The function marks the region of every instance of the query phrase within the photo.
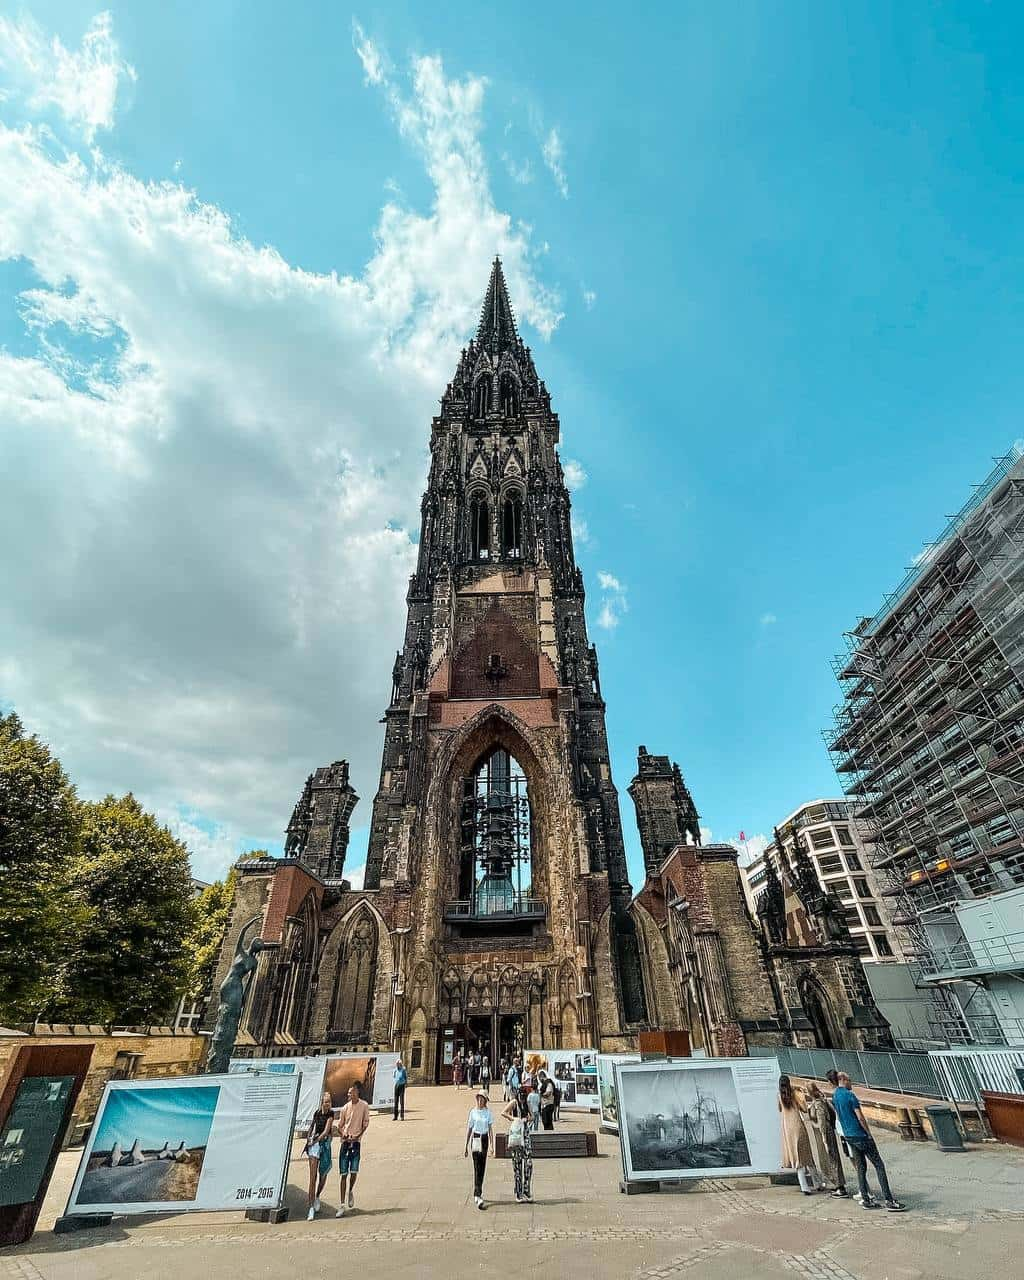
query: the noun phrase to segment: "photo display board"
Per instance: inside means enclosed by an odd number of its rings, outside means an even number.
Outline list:
[[[779,1070],[777,1059],[743,1057],[613,1064],[624,1174],[628,1181],[730,1176],[779,1172],[781,1164],[781,1140],[777,1101]]]
[[[263,1208],[276,1207],[283,1198],[300,1082],[298,1073],[218,1075],[108,1082],[79,1166],[66,1213],[129,1214]]]
[[[296,1126],[304,1133],[312,1116],[319,1108],[322,1094],[325,1089],[331,1092],[333,1108],[337,1111],[348,1101],[347,1091],[353,1082],[359,1084],[362,1098],[374,1109],[391,1109],[394,1101],[394,1070],[399,1054],[356,1054],[352,1053],[317,1056],[231,1059],[228,1072],[235,1074],[256,1071],[299,1076],[300,1084]]]
[[[347,1092],[352,1083],[359,1083],[362,1098],[374,1108],[390,1109],[394,1102],[394,1078],[392,1073],[400,1055],[390,1053],[372,1055],[350,1054],[327,1055],[323,1060],[326,1064],[323,1082],[323,1087],[331,1092],[333,1105],[336,1110],[348,1102]]]
[[[541,1069],[553,1077],[562,1094],[562,1108],[597,1111],[600,1107],[598,1086],[597,1063],[598,1053],[593,1049],[527,1049],[523,1055],[523,1067],[535,1077]]]
[[[597,1059],[598,1067],[598,1084],[602,1127],[618,1133],[618,1105],[614,1069],[614,1063],[635,1063],[641,1061],[640,1054],[624,1053],[622,1054],[599,1054]]]
[[[296,1129],[304,1133],[314,1113],[319,1109],[323,1088],[324,1073],[327,1061],[326,1057],[232,1059],[229,1064],[229,1074],[264,1072],[276,1075],[297,1075],[299,1079],[299,1089],[296,1116]]]

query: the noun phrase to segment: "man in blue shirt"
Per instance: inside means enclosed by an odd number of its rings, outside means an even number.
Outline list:
[[[404,1119],[404,1103],[407,1080],[407,1072],[401,1059],[397,1060],[393,1073],[394,1085],[394,1105],[393,1120]]]
[[[857,1173],[862,1207],[866,1209],[878,1208],[878,1201],[871,1197],[868,1187],[866,1173],[866,1161],[870,1160],[875,1170],[883,1198],[884,1207],[891,1212],[905,1212],[905,1206],[892,1195],[884,1163],[865,1121],[860,1101],[852,1090],[850,1077],[841,1071],[838,1075],[838,1086],[831,1097],[843,1136],[850,1150]]]

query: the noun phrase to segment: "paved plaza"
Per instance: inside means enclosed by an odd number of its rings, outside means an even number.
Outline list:
[[[0,1277],[22,1280],[135,1280],[140,1276],[230,1280],[322,1276],[460,1279],[517,1272],[559,1280],[571,1277],[664,1280],[677,1276],[852,1280],[962,1280],[1018,1274],[1024,1243],[1024,1151],[995,1144],[977,1145],[964,1154],[944,1155],[931,1144],[905,1144],[886,1134],[878,1134],[894,1187],[911,1209],[904,1216],[864,1211],[855,1202],[800,1195],[796,1188],[763,1186],[762,1180],[700,1183],[697,1190],[626,1197],[617,1190],[621,1169],[617,1139],[600,1134],[598,1159],[537,1160],[532,1206],[514,1202],[509,1161],[490,1161],[486,1189],[491,1206],[482,1213],[473,1205],[471,1162],[462,1156],[469,1093],[447,1088],[410,1088],[406,1122],[375,1114],[365,1145],[356,1210],[337,1222],[337,1173],[333,1170],[321,1215],[314,1223],[305,1221],[305,1165],[295,1144],[288,1197],[293,1220],[277,1226],[249,1223],[238,1212],[113,1220],[112,1226],[68,1236],[52,1235],[53,1220],[62,1212],[78,1161],[77,1151],[62,1155],[33,1241],[18,1249],[0,1251]],[[560,1127],[570,1130],[597,1127],[597,1118],[569,1112]]]

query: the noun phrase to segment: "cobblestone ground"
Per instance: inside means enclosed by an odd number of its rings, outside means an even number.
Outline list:
[[[892,1183],[911,1210],[903,1215],[864,1211],[855,1203],[749,1182],[706,1181],[687,1191],[626,1197],[617,1190],[621,1169],[617,1139],[599,1136],[599,1159],[536,1161],[533,1205],[514,1203],[509,1161],[491,1161],[485,1190],[491,1205],[482,1213],[472,1204],[472,1164],[461,1155],[469,1094],[440,1088],[410,1090],[405,1123],[376,1115],[367,1136],[355,1210],[337,1222],[337,1177],[333,1172],[319,1219],[305,1221],[304,1166],[295,1147],[288,1198],[293,1220],[276,1226],[248,1223],[237,1213],[115,1219],[111,1226],[70,1236],[53,1236],[52,1222],[62,1212],[77,1164],[75,1152],[62,1156],[35,1237],[27,1246],[0,1252],[0,1280],[133,1280],[149,1277],[249,1280],[253,1277],[443,1277],[450,1280],[516,1271],[556,1280],[579,1277],[665,1280],[692,1273],[703,1278],[806,1280],[969,1280],[973,1277],[1001,1280],[1024,1272],[1024,1151],[988,1143],[957,1155],[945,1155],[930,1144],[907,1144],[878,1133]],[[596,1118],[566,1112],[561,1128],[596,1128]]]

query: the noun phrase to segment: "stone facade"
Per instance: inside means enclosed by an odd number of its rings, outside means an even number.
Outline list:
[[[494,1058],[523,1044],[622,1047],[648,1019],[615,784],[612,779],[597,655],[587,635],[583,578],[573,556],[569,496],[557,450],[560,425],[531,354],[517,333],[500,264],[495,261],[476,338],[463,352],[433,425],[417,567],[409,585],[406,635],[393,667],[379,787],[373,805],[364,890],[351,891],[329,834],[330,857],[315,848],[318,770],[295,808],[284,859],[244,863],[216,983],[230,962],[239,932],[253,916],[262,916],[262,937],[281,946],[261,956],[243,1015],[243,1038],[264,1050],[275,1045],[325,1049],[356,1045],[394,1046],[405,1054],[415,1079],[446,1079],[456,1049],[488,1047]],[[346,772],[332,782],[339,801],[323,825],[352,812]]]
[[[812,869],[788,873],[785,888],[776,874],[755,921],[749,910],[736,850],[729,845],[700,846],[696,809],[679,770],[666,756],[653,756],[640,747],[637,776],[631,782],[648,879],[633,904],[653,1020],[660,1026],[681,1026],[689,1031],[692,1045],[714,1056],[743,1055],[751,1045],[795,1044],[841,1048],[863,1048],[891,1044],[887,1026],[872,1000],[857,950],[828,899],[823,901]]]
[[[796,963],[856,983],[847,948],[831,943],[794,959],[757,933],[744,902],[734,850],[727,846],[700,847],[699,815],[678,766],[641,748],[630,791],[637,813],[648,881],[632,906],[616,788],[612,778],[597,654],[587,634],[583,578],[573,556],[569,496],[558,454],[559,420],[512,316],[500,263],[494,263],[477,337],[464,351],[434,420],[417,564],[408,588],[405,638],[393,664],[379,785],[373,804],[364,888],[355,891],[343,877],[349,818],[356,799],[343,761],[311,774],[289,824],[285,859],[244,859],[215,983],[220,984],[242,930],[254,919],[277,950],[262,953],[245,1002],[239,1050],[261,1053],[391,1047],[402,1052],[414,1080],[446,1080],[454,1053],[480,1049],[497,1058],[524,1046],[630,1048],[640,1029],[688,1027],[695,1044],[717,1054],[743,1053],[752,1036],[774,1044],[797,1026],[793,992],[810,989]],[[835,1014],[845,1025],[862,1010],[860,987]]]

